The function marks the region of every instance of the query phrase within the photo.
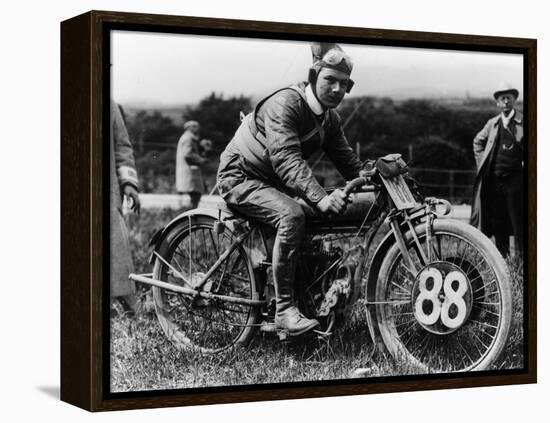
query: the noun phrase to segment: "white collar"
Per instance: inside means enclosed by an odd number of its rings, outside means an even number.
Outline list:
[[[315,115],[320,116],[324,114],[325,110],[325,109],[318,100],[315,96],[312,90],[311,85],[312,84],[308,84],[305,88],[305,93],[307,102],[309,106]]]
[[[510,121],[515,115],[515,109],[512,109],[512,110],[508,116],[505,116],[504,112],[501,113],[501,117],[503,125],[506,127],[508,127]]]

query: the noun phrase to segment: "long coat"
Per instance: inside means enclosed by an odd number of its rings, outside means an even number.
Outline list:
[[[488,120],[484,127],[475,137],[473,143],[473,148],[477,171],[474,187],[471,218],[470,223],[489,236],[493,235],[493,227],[490,208],[493,206],[487,198],[487,196],[483,189],[486,184],[494,154],[497,135],[501,114]],[[516,110],[513,118],[515,125],[515,132],[516,142],[521,143],[523,140],[523,115]]]
[[[135,167],[133,149],[118,105],[111,100],[110,123],[110,252],[110,295],[113,297],[129,295],[135,292],[135,283],[129,280],[128,276],[134,269],[130,248],[127,228],[122,213],[122,189],[124,185],[130,184],[137,188],[138,184],[137,173]]]
[[[180,138],[178,143],[176,155],[176,190],[179,192],[203,192],[205,187],[201,166],[208,160],[200,155],[199,142],[199,138],[187,129]]]

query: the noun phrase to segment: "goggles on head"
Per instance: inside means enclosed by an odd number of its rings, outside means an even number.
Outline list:
[[[332,48],[319,60],[314,63],[314,66],[320,68],[324,67],[334,69],[345,73],[350,75],[353,68],[353,63],[350,57],[342,50],[336,48]]]

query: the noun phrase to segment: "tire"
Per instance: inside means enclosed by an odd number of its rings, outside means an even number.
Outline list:
[[[203,353],[217,353],[232,347],[247,345],[253,336],[259,310],[257,306],[235,304],[228,301],[209,299],[176,293],[159,287],[153,287],[153,297],[156,313],[161,326],[166,335],[179,350],[199,351]],[[162,281],[192,288],[171,270],[170,265],[179,272],[191,283],[197,283],[213,265],[221,254],[229,247],[235,238],[226,226],[219,235],[214,230],[217,220],[212,217],[203,215],[196,215],[176,225],[165,237],[157,251],[166,263],[156,257],[154,263],[153,278]],[[243,248],[239,245],[221,264],[202,288],[207,292],[244,299],[259,299],[252,265]]]
[[[408,233],[405,241],[417,271],[414,277],[405,267],[401,252],[396,243],[391,247],[382,263],[375,291],[375,305],[377,325],[384,345],[396,362],[402,364],[405,372],[442,373],[488,369],[501,353],[508,336],[512,313],[512,303],[508,269],[504,260],[492,242],[474,227],[449,219],[436,219],[433,224],[431,248],[432,254],[426,264],[416,250],[412,234]],[[417,227],[416,232],[426,253],[426,223]],[[441,284],[444,272],[449,278]],[[436,275],[439,270],[441,277]]]

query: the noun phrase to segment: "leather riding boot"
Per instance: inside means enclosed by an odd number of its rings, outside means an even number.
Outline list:
[[[297,247],[280,240],[276,239],[273,254],[273,276],[276,298],[277,296],[276,305],[275,326],[277,330],[285,331],[291,336],[295,336],[300,335],[314,328],[320,324],[316,319],[309,319],[304,316],[293,303],[293,286],[296,269],[297,259]]]

